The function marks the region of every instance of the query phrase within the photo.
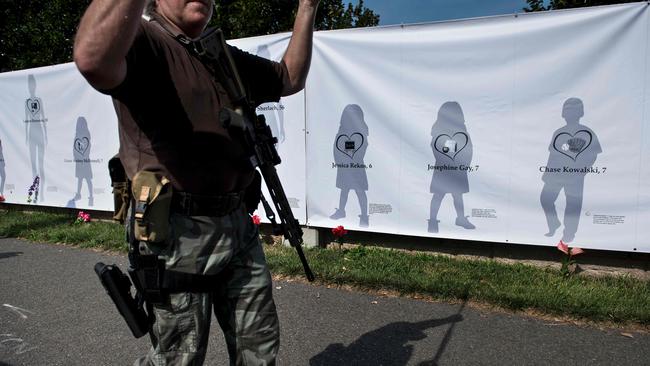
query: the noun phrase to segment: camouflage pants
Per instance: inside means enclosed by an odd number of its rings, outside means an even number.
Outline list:
[[[214,290],[209,293],[175,293],[170,295],[169,303],[154,306],[155,322],[151,330],[152,347],[146,356],[136,361],[135,365],[200,365],[204,362],[208,341],[212,309],[224,334],[230,359],[230,365],[274,365],[279,346],[279,324],[272,294],[271,279],[256,227],[246,212],[242,209],[221,218],[200,216],[190,217],[173,214],[170,219],[170,238],[162,245],[149,245],[150,249],[166,261],[166,268],[181,272],[205,274],[226,273],[222,281],[214,284]]]

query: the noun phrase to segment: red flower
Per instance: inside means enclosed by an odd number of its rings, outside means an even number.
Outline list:
[[[348,233],[348,231],[341,225],[338,226],[332,229],[332,232],[334,236],[338,239],[339,239]]]
[[[5,201],[5,197],[4,196],[0,194],[0,202],[4,202]]]
[[[253,215],[251,218],[254,224],[258,226],[261,224],[261,218],[257,215]]]
[[[584,250],[576,247],[577,248],[571,248],[570,251],[570,255],[573,256],[584,253]]]
[[[559,250],[566,254],[570,257],[584,253],[583,249],[577,247],[571,248],[565,243],[561,240],[560,241],[557,245],[558,250]]]
[[[561,239],[560,241],[557,245],[558,250],[559,250],[568,255],[569,255],[569,248],[567,244],[565,244]]]

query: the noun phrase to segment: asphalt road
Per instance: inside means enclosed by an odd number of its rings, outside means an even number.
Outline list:
[[[476,309],[462,304],[434,303],[402,298],[384,297],[292,282],[280,281],[275,283],[274,293],[281,323],[281,349],[277,365],[307,365],[316,366],[339,365],[650,365],[650,335],[645,333],[622,334],[621,330],[590,327],[547,321],[524,316]],[[134,339],[92,270],[95,262],[115,263],[125,268],[126,260],[124,256],[64,246],[39,244],[13,239],[0,239],[0,365],[129,365],[149,348],[148,338]],[[218,326],[214,320],[206,365],[228,365],[227,358]]]

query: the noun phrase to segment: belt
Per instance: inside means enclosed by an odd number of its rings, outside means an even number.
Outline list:
[[[224,216],[238,209],[243,204],[243,192],[236,192],[219,195],[205,195],[193,194],[185,192],[174,191],[172,195],[171,208],[171,212],[182,214],[188,216]]]

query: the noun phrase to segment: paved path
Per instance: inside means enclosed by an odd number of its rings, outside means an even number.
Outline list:
[[[461,304],[434,303],[402,298],[389,298],[291,282],[275,282],[275,295],[281,323],[282,343],[278,365],[312,366],[349,365],[650,365],[650,334],[633,333],[631,338],[616,330],[606,330],[555,323],[521,316],[477,310]],[[95,262],[118,263],[124,270],[126,263],[125,256],[63,246],[30,243],[14,239],[0,239],[0,365],[128,365],[148,348],[148,338],[134,339],[101,286],[93,271]],[[206,365],[228,365],[222,337],[214,321]]]

